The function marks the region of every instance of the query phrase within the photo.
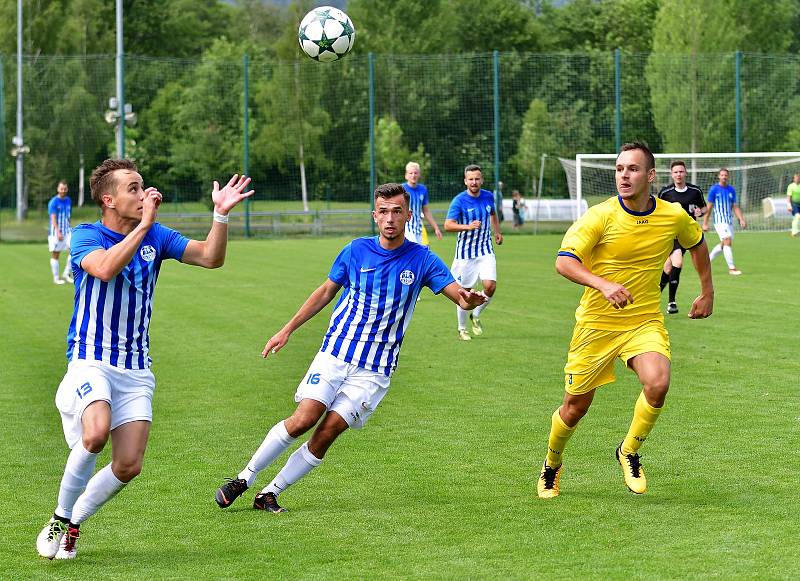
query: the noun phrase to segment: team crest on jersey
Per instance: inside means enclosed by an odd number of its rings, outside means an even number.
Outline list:
[[[407,286],[412,284],[415,279],[414,273],[410,270],[405,270],[400,273],[400,281],[402,284]]]
[[[143,260],[150,262],[154,260],[156,255],[155,249],[150,245],[145,245],[140,249],[140,254]]]
[[[487,204],[486,207],[486,211],[487,213],[491,212],[491,206]]]

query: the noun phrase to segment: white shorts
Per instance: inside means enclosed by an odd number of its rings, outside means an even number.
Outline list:
[[[68,232],[61,241],[57,239],[59,238],[55,235],[48,235],[48,247],[50,252],[62,252],[67,251],[70,247],[71,233]]]
[[[422,244],[421,235],[421,233],[419,236],[412,232],[408,229],[406,229],[405,232],[405,238],[410,241],[415,243]]]
[[[451,273],[459,284],[465,288],[470,288],[474,287],[478,280],[488,280],[497,281],[495,254],[491,253],[474,259],[455,259],[452,264],[451,269]]]
[[[726,223],[719,223],[715,222],[714,227],[720,239],[724,239],[728,238],[732,239],[734,236],[733,225]]]
[[[344,419],[351,428],[358,429],[363,427],[388,391],[390,378],[381,373],[370,371],[336,358],[327,353],[318,352],[294,395],[297,403],[304,399],[312,399],[323,403],[329,411],[334,411]]]
[[[65,439],[69,447],[73,448],[82,438],[82,415],[87,406],[96,401],[107,401],[111,407],[111,430],[125,423],[139,420],[152,421],[152,398],[155,387],[155,379],[150,369],[130,370],[113,367],[102,362],[83,360],[70,361],[66,374],[59,385],[55,401],[61,416]]]

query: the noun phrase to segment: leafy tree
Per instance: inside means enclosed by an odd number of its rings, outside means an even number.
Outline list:
[[[415,161],[420,164],[420,170],[422,175],[426,174],[430,167],[430,157],[426,153],[423,145],[419,143],[413,154],[404,141],[403,130],[398,122],[390,117],[381,117],[376,121],[375,146],[376,179],[377,183],[398,182],[404,174],[406,164],[410,161]],[[370,148],[367,142],[362,161],[362,168],[367,172],[370,167]]]

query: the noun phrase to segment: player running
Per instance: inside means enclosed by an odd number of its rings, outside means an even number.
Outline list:
[[[669,202],[680,204],[690,217],[696,219],[705,213],[706,203],[700,188],[686,181],[686,169],[685,162],[678,160],[671,162],[671,174],[674,182],[666,186],[659,192],[659,198]],[[669,286],[669,296],[667,308],[667,313],[676,315],[679,311],[676,300],[676,295],[683,264],[683,257],[687,249],[681,246],[676,238],[673,245],[673,251],[667,259],[661,277],[660,288],[662,292],[665,286]]]
[[[248,463],[235,479],[230,479],[216,491],[215,500],[222,509],[228,507],[253,484],[258,473],[268,466],[300,436],[316,426],[311,438],[290,455],[286,463],[272,481],[255,496],[253,508],[273,512],[284,512],[277,500],[280,494],[321,463],[327,450],[347,428],[362,428],[389,390],[391,376],[396,366],[405,331],[410,323],[419,293],[425,285],[436,294],[442,293],[463,309],[470,310],[486,301],[485,295],[464,289],[457,284],[443,261],[426,247],[405,239],[405,224],[410,218],[408,193],[401,185],[389,183],[376,187],[374,217],[380,236],[359,238],[346,245],[336,258],[326,281],[313,292],[288,323],[266,343],[262,354],[265,358],[280,351],[287,343],[292,333],[318,313],[334,299],[340,289],[345,288],[334,308],[322,345],[296,390],[295,397],[298,406],[291,416],[273,426]]]
[[[570,227],[563,239],[556,262],[556,269],[564,277],[585,287],[576,315],[576,322],[565,368],[565,394],[562,405],[553,413],[547,451],[537,486],[538,497],[551,498],[558,495],[564,448],[591,404],[597,388],[615,381],[614,363],[617,356],[638,376],[643,388],[635,405],[633,419],[627,434],[615,452],[628,488],[635,493],[645,493],[647,486],[639,451],[661,412],[670,383],[671,357],[669,340],[660,308],[657,281],[666,257],[670,254],[675,239],[692,252],[692,259],[701,281],[701,293],[690,309],[689,318],[704,318],[711,315],[713,306],[713,288],[707,248],[700,227],[682,208],[649,195],[649,187],[656,177],[654,156],[645,144],[636,142],[623,145],[617,158],[615,176],[618,195],[593,207]]]

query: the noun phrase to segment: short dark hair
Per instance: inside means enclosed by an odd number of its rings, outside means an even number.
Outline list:
[[[721,167],[718,172],[718,174],[724,171],[729,174],[730,174],[729,170],[725,167]]]
[[[399,195],[403,196],[407,209],[410,204],[410,198],[409,194],[401,184],[395,183],[387,183],[378,186],[374,191],[374,200],[376,201],[380,198],[388,199]]]
[[[620,148],[619,153],[627,151],[640,150],[645,154],[647,162],[647,170],[655,168],[655,158],[647,143],[643,141],[634,141],[623,144]]]
[[[482,174],[482,169],[479,165],[475,164],[470,164],[465,167],[464,174],[466,177],[466,173],[472,171],[480,171]]]
[[[671,162],[670,166],[670,170],[677,166],[683,166],[685,170],[686,166],[685,161],[681,160],[675,160]]]
[[[138,168],[133,161],[126,159],[115,160],[113,159],[107,159],[92,171],[90,182],[91,197],[98,205],[102,207],[102,195],[109,192],[113,185],[113,172],[120,169],[138,172]]]
[[[66,179],[60,179],[57,184],[58,185],[59,185],[63,184],[68,186],[68,183]]]

